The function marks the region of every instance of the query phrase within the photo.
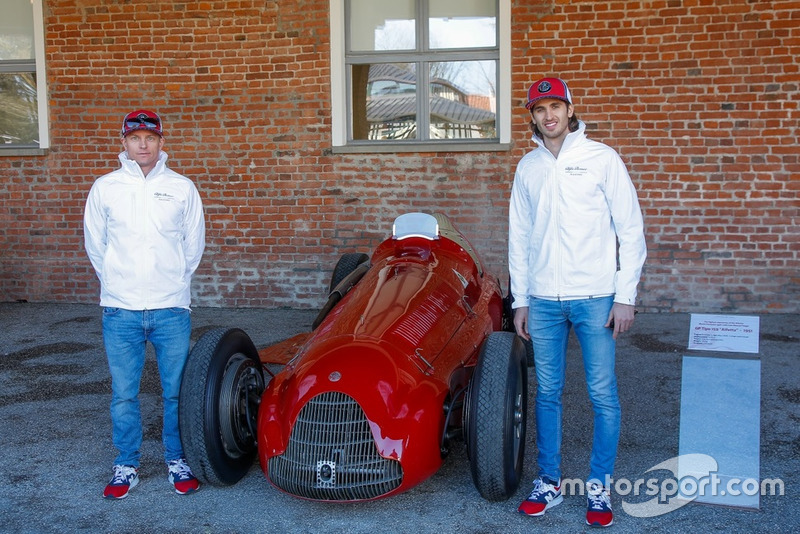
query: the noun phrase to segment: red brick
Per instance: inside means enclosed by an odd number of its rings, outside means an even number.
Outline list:
[[[119,117],[132,106],[154,107],[165,117],[171,165],[197,182],[206,207],[209,245],[193,286],[196,304],[209,306],[317,307],[322,303],[332,267],[343,252],[369,251],[388,233],[393,216],[407,210],[445,211],[483,255],[488,268],[506,280],[507,200],[516,163],[532,146],[522,103],[524,88],[543,74],[559,75],[571,82],[578,115],[588,124],[590,137],[616,147],[629,166],[644,210],[649,250],[640,297],[646,311],[727,311],[743,313],[798,313],[798,233],[797,224],[800,160],[796,152],[800,27],[796,2],[691,1],[531,2],[512,0],[512,143],[508,152],[333,155],[330,148],[328,0],[304,0],[288,11],[281,2],[217,0],[166,2],[150,0],[126,3],[47,0],[45,33],[52,148],[45,157],[0,157],[4,211],[0,209],[1,293],[6,300],[96,302],[99,287],[82,246],[82,206],[93,179],[117,166]]]

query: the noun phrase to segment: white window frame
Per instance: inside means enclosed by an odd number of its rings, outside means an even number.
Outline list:
[[[33,12],[34,46],[34,55],[36,79],[39,146],[34,148],[27,146],[17,146],[5,147],[0,143],[0,156],[33,155],[41,154],[50,147],[47,90],[45,56],[44,21],[42,0],[30,0]]]
[[[330,22],[331,98],[330,103],[332,131],[332,150],[336,153],[387,153],[410,152],[499,151],[510,149],[511,132],[511,0],[498,0],[498,37],[499,55],[497,101],[497,129],[499,136],[495,142],[487,143],[470,143],[458,140],[446,141],[429,141],[414,143],[392,143],[348,144],[348,100],[347,89],[345,0],[330,0]]]

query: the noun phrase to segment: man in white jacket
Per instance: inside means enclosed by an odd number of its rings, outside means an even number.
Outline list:
[[[570,89],[561,78],[543,78],[530,86],[526,107],[531,113],[531,127],[537,147],[521,159],[516,170],[509,207],[509,264],[515,328],[519,336],[532,340],[538,386],[535,405],[539,472],[531,492],[518,511],[536,517],[562,501],[561,482],[562,395],[564,386],[568,335],[573,328],[580,343],[589,395],[594,411],[594,433],[587,492],[587,525],[610,526],[613,521],[610,490],[620,431],[620,409],[615,371],[615,338],[633,325],[636,290],[646,255],[642,216],[635,190],[622,160],[612,148],[586,138],[584,123],[576,118]]]
[[[154,346],[163,392],[163,424],[162,439],[169,480],[180,495],[199,490],[199,483],[185,462],[178,425],[178,401],[182,375],[190,344],[190,282],[204,251],[205,225],[201,199],[192,181],[167,168],[161,118],[150,110],[138,110],[125,115],[122,127],[122,144],[125,150],[118,156],[122,167],[97,179],[89,192],[84,215],[85,248],[101,284],[100,304],[103,308],[103,338],[112,381],[111,417],[113,442],[119,453],[114,462],[114,474],[103,492],[106,499],[122,499],[138,482],[142,425],[138,395],[145,358],[146,342]]]

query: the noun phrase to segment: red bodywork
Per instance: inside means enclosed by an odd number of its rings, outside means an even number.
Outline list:
[[[259,410],[257,434],[259,461],[266,475],[270,479],[270,459],[284,454],[299,413],[310,400],[325,392],[338,391],[354,399],[363,411],[380,457],[398,461],[402,467],[402,483],[382,495],[367,495],[367,499],[387,496],[410,489],[435,473],[442,463],[442,433],[461,424],[461,411],[455,409],[446,423],[446,404],[467,387],[485,337],[502,328],[503,300],[497,279],[487,274],[467,240],[452,228],[446,218],[438,217],[440,237],[433,239],[422,237],[390,238],[380,244],[371,257],[371,267],[311,333],[288,340],[288,345],[262,350],[259,354],[262,362],[274,361],[281,350],[290,350],[293,357],[265,388]],[[314,458],[310,458],[308,469],[315,469]],[[338,500],[363,500],[362,496]]]

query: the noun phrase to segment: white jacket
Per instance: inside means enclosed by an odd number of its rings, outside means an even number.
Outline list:
[[[515,173],[509,209],[509,266],[514,308],[528,306],[528,296],[555,299],[571,299],[613,295],[615,302],[634,305],[637,293],[636,288],[646,256],[642,216],[635,190],[625,166],[618,154],[607,145],[588,139],[585,134],[585,124],[580,121],[580,128],[566,136],[557,158],[546,148],[542,140],[534,137],[539,146],[521,158]]]
[[[189,307],[191,278],[201,259],[205,242],[205,226],[201,199],[195,186],[191,180],[166,167],[167,153],[160,152],[158,162],[146,178],[138,164],[124,152],[119,155],[122,167],[97,179],[89,192],[84,215],[85,248],[101,284],[100,306],[135,310]]]

